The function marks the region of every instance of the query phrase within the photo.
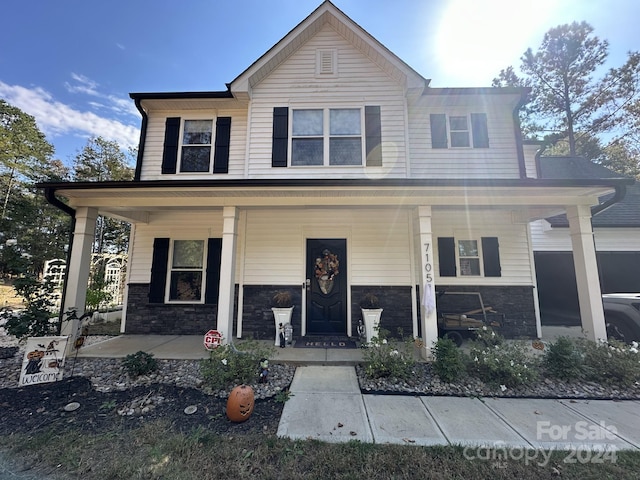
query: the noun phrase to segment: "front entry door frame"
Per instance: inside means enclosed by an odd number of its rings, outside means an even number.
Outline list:
[[[340,239],[345,241],[346,246],[347,258],[342,259],[340,263],[345,262],[346,266],[346,276],[345,280],[346,298],[346,332],[347,336],[352,336],[352,324],[351,319],[352,315],[351,302],[351,276],[349,272],[351,271],[350,258],[350,228],[325,228],[319,229],[314,226],[307,226],[304,230],[303,240],[304,264],[302,268],[303,287],[302,289],[301,336],[307,335],[307,309],[306,264],[308,255],[307,248],[307,239]]]

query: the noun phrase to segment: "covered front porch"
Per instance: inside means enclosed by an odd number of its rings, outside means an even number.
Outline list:
[[[211,322],[207,327],[221,331],[227,341],[244,334],[248,312],[243,307],[245,286],[291,286],[300,290],[300,326],[303,336],[308,329],[306,295],[309,276],[305,269],[309,259],[304,243],[313,238],[345,239],[349,255],[343,271],[346,295],[346,335],[353,335],[357,303],[352,292],[375,286],[408,289],[409,307],[407,334],[423,338],[422,356],[426,358],[438,334],[436,308],[427,296],[440,285],[485,286],[495,288],[519,286],[533,291],[530,306],[534,320],[534,337],[541,334],[535,287],[535,272],[528,234],[528,222],[563,211],[569,214],[584,330],[592,341],[606,338],[590,219],[590,207],[598,202],[599,196],[612,190],[611,186],[591,181],[574,182],[533,180],[421,181],[385,179],[360,181],[323,180],[220,182],[143,182],[49,185],[49,199],[56,194],[68,198],[75,217],[75,228],[64,309],[84,304],[91,241],[98,213],[132,222],[132,257],[122,331],[127,331],[133,307],[145,299],[153,269],[151,248],[155,237],[219,239],[219,265],[215,301],[212,305],[165,304],[164,289],[153,310],[165,314],[175,308],[174,320],[188,321],[187,315],[205,311]],[[443,278],[437,250],[439,237],[455,237],[458,230],[479,239],[494,233],[503,241],[500,251],[511,256],[509,265],[502,263],[503,275]],[[62,332],[74,336],[77,332],[77,325],[67,321]],[[275,224],[288,227],[283,233],[277,233]],[[130,297],[133,287],[139,289],[135,298]],[[145,310],[146,319],[158,319]],[[379,233],[372,236],[374,226]]]

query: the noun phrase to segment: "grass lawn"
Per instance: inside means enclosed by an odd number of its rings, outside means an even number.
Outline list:
[[[513,451],[506,458],[498,451],[484,453],[486,460],[469,460],[470,452],[461,447],[428,447],[366,444],[354,441],[346,444],[328,444],[312,440],[294,441],[270,435],[216,435],[200,429],[187,434],[177,432],[162,420],[153,420],[136,429],[119,429],[93,434],[73,430],[61,431],[44,430],[37,432],[16,433],[0,439],[0,448],[28,460],[30,468],[45,472],[55,470],[85,479],[261,479],[430,479],[629,479],[636,478],[640,469],[640,452],[617,452],[612,458],[590,452],[571,455],[566,452],[554,452],[546,462],[542,455],[531,451],[527,460],[523,452]]]

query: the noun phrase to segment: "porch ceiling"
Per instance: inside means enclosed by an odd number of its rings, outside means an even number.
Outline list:
[[[454,186],[450,185],[434,186],[401,185],[387,186],[380,185],[368,186],[307,185],[301,186],[251,186],[246,184],[226,187],[222,183],[214,186],[155,186],[130,184],[126,186],[105,184],[81,187],[75,183],[55,188],[56,196],[66,198],[71,208],[86,207],[98,208],[101,214],[136,222],[145,222],[149,213],[156,211],[179,210],[191,211],[208,210],[229,206],[249,208],[266,207],[342,207],[389,206],[412,207],[420,205],[428,205],[437,207],[470,208],[487,207],[518,210],[523,222],[562,212],[567,205],[597,205],[599,197],[614,190],[611,186],[600,186],[588,185],[578,186],[544,185],[520,186],[516,188],[512,185]]]

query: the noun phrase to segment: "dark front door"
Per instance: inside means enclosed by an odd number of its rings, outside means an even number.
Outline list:
[[[307,286],[307,333],[311,335],[346,335],[347,317],[347,284],[346,239],[307,239],[307,266],[306,270]]]

